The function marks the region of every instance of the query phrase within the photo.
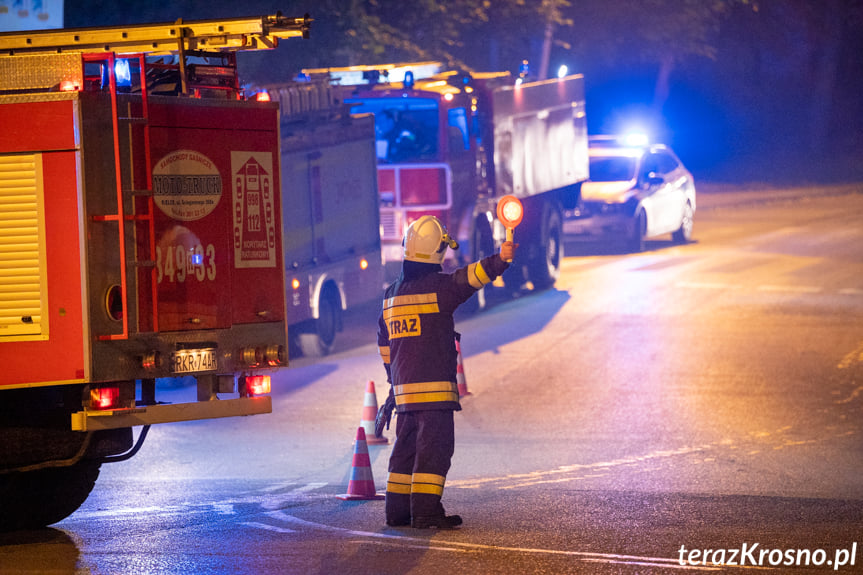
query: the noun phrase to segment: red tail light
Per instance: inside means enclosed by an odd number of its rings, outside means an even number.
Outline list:
[[[246,383],[249,395],[258,395],[270,393],[271,389],[271,379],[269,375],[258,375],[254,376],[246,376]]]
[[[90,408],[97,410],[104,410],[121,407],[120,402],[120,391],[119,387],[104,387],[92,389],[90,393]]]

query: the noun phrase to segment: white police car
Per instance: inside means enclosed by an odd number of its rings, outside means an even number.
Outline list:
[[[568,239],[605,239],[625,241],[629,251],[643,251],[645,239],[671,233],[674,242],[685,243],[691,238],[696,201],[696,195],[693,177],[669,147],[661,144],[649,144],[644,137],[628,137],[592,136],[589,145],[590,178],[582,184],[579,200],[574,208],[566,211],[563,230]]]

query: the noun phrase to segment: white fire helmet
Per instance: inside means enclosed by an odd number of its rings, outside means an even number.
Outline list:
[[[441,264],[444,258],[447,246],[457,250],[459,244],[450,237],[442,223],[435,216],[424,215],[410,224],[403,239],[404,255],[405,260],[424,263]]]

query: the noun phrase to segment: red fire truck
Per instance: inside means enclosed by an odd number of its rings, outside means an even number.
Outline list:
[[[292,340],[307,357],[328,354],[343,323],[343,312],[373,301],[379,303],[383,282],[376,168],[374,118],[370,115],[351,115],[349,107],[336,99],[334,91],[327,83],[305,82],[286,85],[262,85],[255,88],[281,105],[281,157],[284,198],[285,255],[288,290],[288,315]]]
[[[275,48],[280,38],[307,37],[309,19],[280,16],[0,34],[0,436],[0,530],[47,525],[68,516],[88,497],[103,463],[131,458],[141,445],[151,424],[271,412],[268,372],[287,363],[286,297],[282,235],[278,104],[246,100],[237,79],[237,51]],[[197,381],[197,400],[170,405],[157,400],[156,378],[191,376]],[[143,426],[134,442],[134,426]]]
[[[401,238],[406,227],[423,213],[438,216],[460,243],[459,264],[494,252],[505,237],[505,230],[493,217],[499,197],[513,195],[523,200],[525,216],[515,239],[521,246],[514,266],[503,276],[508,287],[517,289],[528,281],[536,287],[549,287],[557,279],[563,254],[562,211],[576,204],[579,185],[589,176],[583,78],[580,74],[541,82],[516,81],[507,73],[468,73],[444,70],[439,62],[303,70],[310,79],[327,78],[357,114],[375,114],[382,243],[388,279],[392,279],[401,259]],[[476,303],[483,305],[482,292]]]

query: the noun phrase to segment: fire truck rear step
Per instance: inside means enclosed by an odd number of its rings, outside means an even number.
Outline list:
[[[99,411],[79,411],[71,415],[72,431],[89,431],[115,429],[144,425],[206,419],[265,414],[272,412],[272,399],[269,395],[243,398],[223,399],[203,402],[153,405],[127,410]]]

